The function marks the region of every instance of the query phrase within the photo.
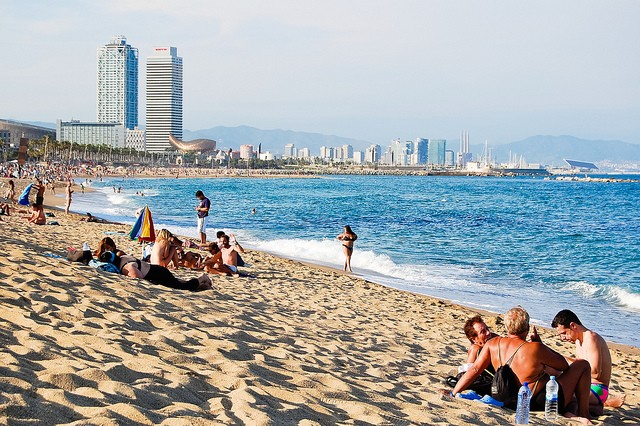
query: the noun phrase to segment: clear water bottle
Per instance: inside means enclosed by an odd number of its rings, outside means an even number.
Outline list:
[[[526,381],[519,390],[517,404],[515,422],[516,425],[528,425],[529,423],[530,403],[532,392],[529,388]]]
[[[550,376],[550,380],[547,382],[546,387],[545,414],[545,419],[548,421],[553,421],[557,420],[558,416],[558,398],[559,386],[554,376]]]

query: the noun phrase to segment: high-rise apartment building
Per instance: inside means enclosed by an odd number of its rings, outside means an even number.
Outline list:
[[[133,130],[138,124],[138,50],[127,43],[125,36],[114,36],[106,46],[98,47],[97,54],[97,123],[121,123],[125,128]]]
[[[430,165],[436,165],[441,166],[445,164],[446,140],[438,139],[429,139],[428,144],[428,158],[427,163]]]
[[[177,56],[177,47],[155,47],[153,55],[147,58],[147,71],[146,80],[147,84],[146,107],[146,145],[147,151],[156,152],[164,151],[171,146],[168,138],[170,134],[181,141],[183,134],[183,65],[182,58]]]

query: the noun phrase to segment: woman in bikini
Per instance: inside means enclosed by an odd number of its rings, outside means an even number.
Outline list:
[[[347,267],[350,272],[352,272],[350,262],[353,251],[354,243],[357,239],[357,235],[353,232],[349,225],[344,226],[344,232],[336,237],[338,240],[342,241],[343,251],[346,257],[344,266],[344,270],[347,271]]]
[[[110,246],[101,244],[100,250],[108,247],[115,251],[107,250],[102,252],[99,256],[100,261],[112,263],[119,269],[121,274],[133,278],[141,278],[156,284],[176,289],[180,289],[194,291],[199,291],[211,289],[212,285],[211,281],[206,273],[197,278],[193,278],[189,280],[185,280],[177,278],[165,267],[151,264],[124,253],[115,249],[115,244]]]

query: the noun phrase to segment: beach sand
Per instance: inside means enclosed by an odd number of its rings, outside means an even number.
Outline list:
[[[68,246],[79,248],[87,240],[94,250],[105,232],[128,233],[129,226],[81,222],[78,216],[52,210],[59,225],[29,226],[17,213],[0,221],[0,424],[146,425],[267,424],[281,425],[380,424],[512,424],[513,412],[465,400],[444,401],[438,390],[444,388],[443,379],[464,362],[468,345],[461,326],[474,311],[444,301],[388,288],[347,274],[250,250],[243,256],[250,267],[242,269],[255,277],[234,278],[211,275],[215,290],[197,293],[174,290],[67,261],[64,257]],[[640,350],[616,344],[612,351],[614,366],[611,393],[627,393],[626,405],[619,409],[609,409],[594,423],[640,425]],[[549,330],[539,331],[544,341],[568,356],[574,352],[571,344],[563,343]],[[140,246],[123,235],[109,234],[124,251],[140,256]],[[489,313],[486,322],[501,334],[500,318]],[[545,424],[542,413],[533,413],[531,424]],[[185,278],[198,275],[183,269],[177,273]]]

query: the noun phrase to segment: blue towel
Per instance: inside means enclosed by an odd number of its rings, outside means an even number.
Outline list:
[[[29,194],[31,189],[33,185],[33,183],[32,183],[28,185],[27,186],[19,197],[18,204],[26,206],[29,206]]]

